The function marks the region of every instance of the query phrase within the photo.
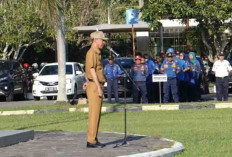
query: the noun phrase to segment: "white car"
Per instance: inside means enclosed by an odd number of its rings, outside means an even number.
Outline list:
[[[32,75],[35,77],[32,90],[32,94],[34,98],[34,100],[40,100],[40,97],[47,97],[48,100],[51,100],[57,96],[58,92],[58,63],[51,63],[47,64],[41,69],[39,73],[36,73]],[[66,62],[66,93],[69,99],[71,99],[72,98],[74,94],[84,94],[85,92],[82,87],[85,81],[85,73],[80,63],[72,62]]]

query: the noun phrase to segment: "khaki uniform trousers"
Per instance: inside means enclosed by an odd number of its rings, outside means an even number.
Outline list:
[[[103,98],[99,97],[98,92],[97,85],[93,82],[88,82],[87,90],[88,104],[89,108],[88,119],[88,130],[87,141],[90,143],[96,143],[97,141],[97,137],[100,120],[101,114],[101,110]]]

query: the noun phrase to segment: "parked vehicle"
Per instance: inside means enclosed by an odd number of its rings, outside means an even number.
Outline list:
[[[12,101],[16,98],[16,96],[21,99],[25,99],[26,97],[27,88],[26,83],[26,78],[23,69],[22,65],[17,61],[15,60],[0,60],[0,94],[1,100]]]
[[[129,80],[128,76],[124,75],[124,77],[121,77],[118,79],[118,88],[119,96],[124,96],[124,91],[126,92],[128,97],[131,96],[132,90],[132,83],[130,79]],[[134,62],[133,58],[124,57],[120,57],[115,59],[115,63],[119,65],[121,69],[122,69],[122,68],[128,72],[129,75],[130,70],[134,64]],[[104,88],[104,94],[106,98],[107,96],[107,83],[105,83]],[[106,60],[103,60],[103,67],[105,67],[108,63],[108,59],[104,59]],[[126,78],[126,84],[124,88],[124,78],[125,76]]]
[[[35,78],[33,85],[32,91],[33,97],[34,95],[34,100],[40,100],[40,97],[47,97],[48,101],[53,99],[57,96],[58,90],[58,63],[50,63],[48,64],[47,64],[41,69],[39,73],[32,74]],[[71,98],[76,94],[84,94],[85,92],[82,87],[85,81],[85,73],[79,63],[73,62],[66,62],[66,93],[69,99],[73,99]]]

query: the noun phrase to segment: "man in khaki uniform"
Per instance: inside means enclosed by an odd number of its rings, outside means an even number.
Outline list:
[[[101,50],[104,46],[107,39],[101,31],[96,31],[98,32],[92,32],[90,36],[92,40],[92,44],[91,47],[87,53],[86,58],[86,68],[85,66],[87,82],[84,84],[83,88],[86,89],[88,100],[89,112],[88,127],[87,144],[87,148],[101,148],[105,146],[105,144],[100,143],[97,138],[98,131],[101,114],[101,109],[103,97],[103,85],[105,82],[105,78],[103,74],[103,67],[101,61]]]

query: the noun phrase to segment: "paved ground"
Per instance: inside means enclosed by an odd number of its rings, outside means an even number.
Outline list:
[[[38,101],[34,101],[31,97],[31,99],[24,101],[20,101],[4,102],[0,102],[0,108],[3,107],[21,107],[31,105],[29,106],[38,105],[53,105],[55,102],[55,100],[46,100],[46,99]],[[214,94],[208,94],[200,96],[202,97],[202,101],[215,100],[216,100],[216,95]],[[125,98],[120,98],[120,102],[124,103],[126,101],[127,105],[129,103],[132,103],[132,98],[128,98],[124,99]],[[229,94],[229,100],[232,100],[232,94]],[[107,99],[104,99],[104,102],[107,102]],[[114,102],[114,99],[113,100]]]
[[[102,142],[106,144],[106,148],[86,148],[86,133],[64,132],[36,132],[34,140],[2,148],[0,148],[0,156],[5,157],[65,157],[98,157],[111,157],[125,155],[135,154],[145,152],[154,151],[155,149],[159,149],[172,146],[174,142],[168,142],[161,139],[157,137],[158,138],[143,136],[137,136],[129,135],[128,140],[129,144],[118,148],[113,148],[117,143],[121,143],[123,138],[124,138],[124,134],[106,133],[100,133],[98,138]]]
[[[38,101],[34,101],[31,96],[30,99],[24,101],[20,101],[4,102],[0,102],[0,108],[11,107],[22,107],[30,105],[30,106],[37,105],[53,105],[55,102],[55,100],[49,100],[45,99]],[[126,98],[126,100],[123,98],[118,99],[121,101],[119,102],[123,102],[126,101],[126,103],[130,103],[132,102],[132,98]],[[104,99],[104,102],[107,102],[107,99]]]

